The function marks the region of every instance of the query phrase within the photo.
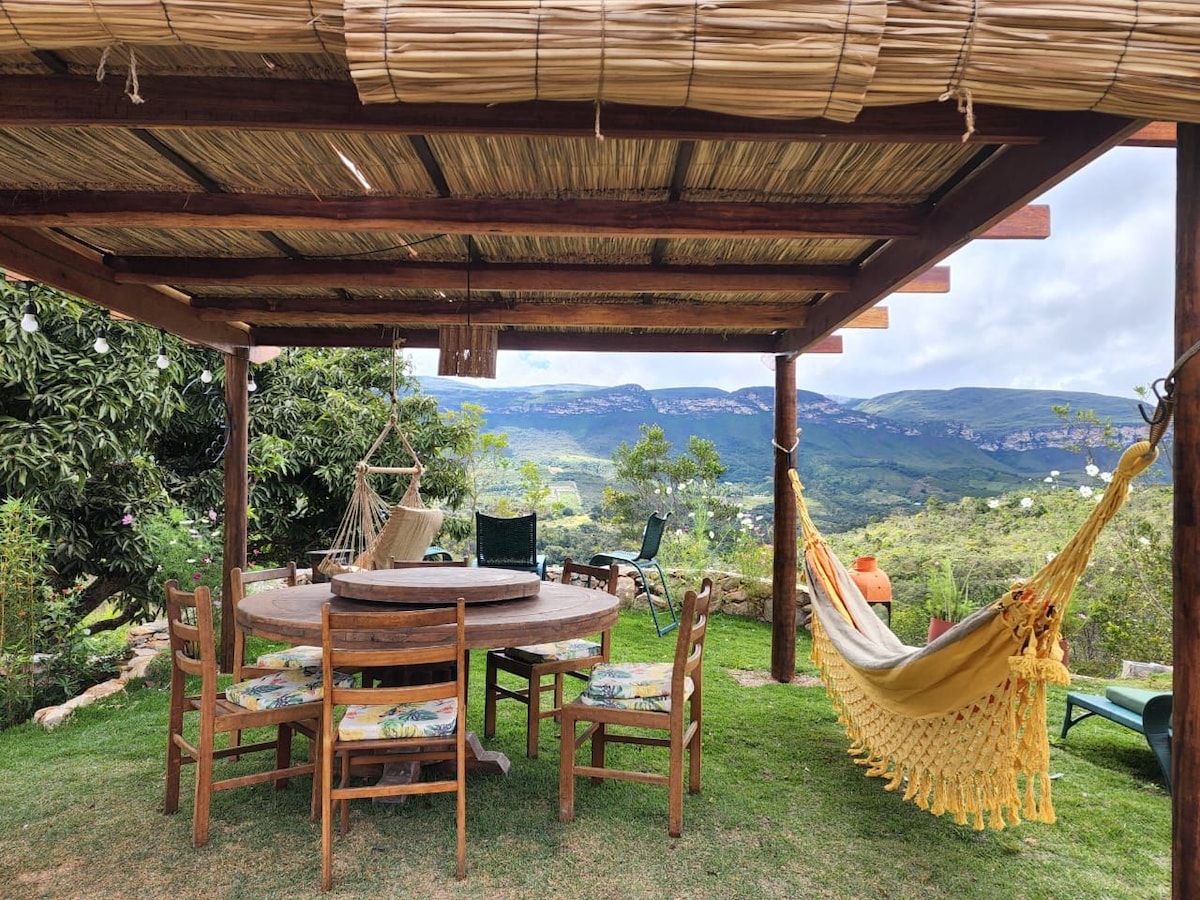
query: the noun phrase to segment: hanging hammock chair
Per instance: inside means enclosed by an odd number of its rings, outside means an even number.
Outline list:
[[[329,551],[318,565],[318,570],[327,576],[361,570],[390,568],[393,561],[417,561],[422,559],[432,539],[441,527],[444,514],[439,510],[426,508],[420,496],[420,482],[424,467],[408,439],[399,426],[397,410],[396,373],[397,346],[392,347],[391,409],[385,426],[354,469],[355,483],[348,507]],[[374,490],[368,475],[410,475],[409,485],[398,504],[390,505]],[[397,435],[412,464],[407,466],[371,466],[370,461],[392,431]]]
[[[951,813],[957,823],[999,829],[1026,820],[1053,823],[1046,710],[1046,684],[1069,684],[1059,642],[1062,622],[1073,589],[1085,566],[1101,530],[1125,502],[1133,478],[1156,461],[1157,434],[1125,451],[1105,493],[1077,533],[1049,563],[1027,581],[1016,583],[1005,595],[920,649],[904,645],[874,613],[810,519],[801,483],[794,468],[789,473],[797,499],[807,579],[812,599],[812,656],[852,744],[849,751],[871,776],[887,778],[887,791],[903,790],[903,798],[936,815]]]

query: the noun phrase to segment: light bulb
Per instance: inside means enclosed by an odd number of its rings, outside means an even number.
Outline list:
[[[213,379],[213,373],[206,367],[201,371],[199,378],[202,383],[207,384],[211,383]]]
[[[156,360],[156,364],[158,368],[164,370],[168,368],[170,364],[170,362],[165,344],[159,346],[160,347],[158,356]]]
[[[97,333],[93,346],[94,351],[98,354],[104,355],[109,351],[110,347],[106,337],[106,329],[100,328]]]
[[[32,301],[28,301],[25,307],[20,323],[21,330],[29,334],[36,333],[39,329],[39,323],[35,311],[34,305]]]
[[[247,388],[250,393],[257,391],[257,385],[252,375],[251,374],[248,381]]]

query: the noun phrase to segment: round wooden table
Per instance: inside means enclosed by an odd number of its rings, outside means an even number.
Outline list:
[[[618,619],[618,597],[603,591],[551,582],[540,582],[535,596],[481,603],[477,592],[473,595],[477,601],[465,607],[466,642],[469,648],[495,648],[569,639],[599,632],[611,627]],[[244,598],[238,604],[235,615],[238,625],[249,634],[294,645],[320,645],[322,607],[328,602],[334,610],[371,611],[396,611],[395,603],[348,599],[334,595],[329,582],[263,591]],[[500,752],[484,750],[473,731],[467,733],[469,768],[506,775],[510,766],[508,758]],[[474,572],[474,585],[497,584],[493,569],[439,567],[422,570],[424,578],[437,577],[431,573],[448,573],[446,583],[460,584]],[[415,630],[398,641],[395,646],[422,646],[454,639],[451,628],[432,627]],[[350,646],[386,647],[370,633],[363,633],[361,645],[348,640]],[[412,570],[397,570],[385,570],[398,573]]]
[[[469,648],[494,648],[561,640],[588,635],[610,628],[618,619],[618,598],[605,592],[572,585],[542,582],[534,597],[468,604],[466,611],[466,641]],[[336,598],[328,583],[283,588],[256,593],[242,599],[236,608],[237,624],[248,633],[264,638],[291,644],[319,645],[321,641],[321,609],[327,601],[338,611],[394,611],[398,608],[392,603]],[[425,628],[405,637],[400,646],[434,645],[452,633],[451,629]],[[456,579],[472,569],[428,569],[424,572],[453,572]],[[372,635],[364,634],[362,645],[381,647]]]

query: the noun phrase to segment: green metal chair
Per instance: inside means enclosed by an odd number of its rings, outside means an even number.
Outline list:
[[[476,512],[476,553],[478,566],[510,569],[537,573],[544,581],[546,573],[546,555],[536,553],[536,513],[516,517],[500,518]]]
[[[613,563],[631,565],[638,573],[658,635],[663,636],[678,627],[678,615],[670,594],[667,580],[659,563],[656,558],[670,513],[665,515],[655,512],[650,515],[644,530],[641,547],[636,553],[629,551],[611,551],[595,554],[590,561],[591,566],[605,566]],[[666,602],[666,611],[670,620],[665,624],[660,623],[659,612],[653,601],[647,576],[648,568],[657,572]]]

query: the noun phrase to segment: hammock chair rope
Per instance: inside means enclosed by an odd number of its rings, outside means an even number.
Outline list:
[[[973,615],[924,648],[907,647],[875,616],[811,519],[796,469],[788,470],[798,502],[806,572],[813,602],[813,657],[851,743],[849,751],[871,776],[888,778],[887,791],[904,790],[903,798],[937,815],[950,812],[957,823],[998,829],[1027,820],[1053,823],[1045,685],[1070,683],[1060,647],[1061,625],[1071,595],[1101,531],[1126,501],[1132,479],[1156,461],[1156,439],[1138,442],[1125,451],[1102,498],[1067,545],[1033,577],[1014,585],[1003,597]]]
[[[425,469],[407,436],[399,426],[396,360],[400,346],[394,340],[391,357],[390,409],[385,425],[354,469],[355,482],[348,507],[329,552],[317,568],[327,576],[360,569],[375,569],[389,567],[392,559],[420,559],[425,548],[441,525],[441,511],[426,509],[420,495],[421,477]],[[410,475],[410,481],[400,501],[394,506],[383,500],[370,483],[368,476],[373,474]],[[394,431],[412,462],[411,466],[371,466],[370,460]]]

